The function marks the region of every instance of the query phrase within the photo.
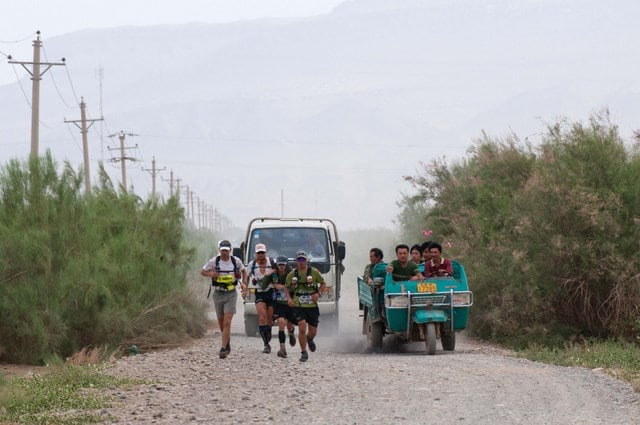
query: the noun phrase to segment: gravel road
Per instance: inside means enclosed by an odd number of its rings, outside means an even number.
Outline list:
[[[299,347],[287,347],[289,355],[285,360],[276,356],[277,347],[269,354],[263,354],[261,340],[243,336],[242,306],[234,319],[231,354],[224,360],[217,357],[220,341],[218,330],[211,330],[205,337],[185,347],[122,358],[112,368],[117,375],[148,379],[154,382],[127,390],[113,389],[114,405],[100,413],[118,418],[111,423],[187,424],[191,423],[220,424],[270,423],[339,424],[419,424],[442,423],[475,424],[629,424],[640,422],[638,396],[630,386],[598,370],[550,366],[517,358],[507,351],[468,339],[459,333],[455,352],[438,351],[435,356],[425,355],[424,343],[401,344],[392,337],[385,337],[385,348],[382,354],[366,354],[366,338],[360,332],[357,302],[349,302],[341,312],[341,334],[333,338],[322,335],[322,322],[317,340],[318,349],[305,364],[299,362]]]

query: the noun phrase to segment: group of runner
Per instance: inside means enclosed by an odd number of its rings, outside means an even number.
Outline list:
[[[221,345],[219,357],[225,359],[231,351],[230,340],[232,318],[236,311],[237,293],[236,286],[239,281],[242,296],[246,298],[249,279],[255,286],[255,300],[260,334],[264,344],[263,353],[271,353],[272,327],[275,321],[278,326],[278,339],[280,347],[277,353],[278,357],[287,358],[285,329],[288,331],[289,344],[295,347],[294,325],[298,326],[298,341],[301,351],[300,362],[306,362],[309,357],[307,349],[312,352],[316,351],[315,337],[317,333],[319,318],[318,300],[325,287],[325,282],[319,270],[309,265],[306,251],[297,251],[295,258],[295,267],[289,268],[289,258],[281,256],[274,260],[266,257],[267,247],[263,244],[257,244],[255,248],[255,258],[245,266],[240,258],[231,255],[231,243],[226,239],[218,244],[219,254],[208,260],[201,270],[201,275],[212,278],[214,307],[221,332]]]

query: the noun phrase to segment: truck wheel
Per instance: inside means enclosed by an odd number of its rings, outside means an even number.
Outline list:
[[[427,323],[426,326],[425,338],[426,348],[427,354],[432,355],[436,354],[436,332],[435,323]]]
[[[250,337],[254,337],[257,335],[258,331],[258,316],[256,315],[245,315],[244,318],[245,334]]]
[[[442,347],[444,351],[454,351],[455,349],[455,332],[451,331],[450,331],[446,333],[441,333],[441,341]]]
[[[383,325],[380,321],[376,322],[372,322],[370,315],[367,315],[367,334],[370,345],[374,352],[378,352],[382,351]]]

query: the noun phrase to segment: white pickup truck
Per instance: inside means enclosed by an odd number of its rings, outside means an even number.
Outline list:
[[[309,257],[309,264],[321,272],[325,280],[328,290],[323,293],[318,301],[322,325],[323,329],[337,332],[339,328],[339,306],[341,279],[344,269],[342,262],[345,258],[346,250],[344,242],[339,239],[336,225],[332,220],[325,218],[281,218],[259,217],[251,220],[248,226],[245,238],[240,247],[235,249],[233,254],[242,259],[245,265],[254,258],[255,246],[260,243],[267,246],[267,256],[274,259],[280,256],[285,256],[289,259],[291,268],[295,266],[295,252],[302,250],[306,252]],[[258,319],[255,306],[255,286],[250,283],[247,296],[244,300],[244,314],[245,332],[247,336],[256,336],[258,327]]]

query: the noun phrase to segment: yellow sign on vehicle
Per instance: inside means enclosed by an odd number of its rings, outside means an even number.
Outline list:
[[[433,293],[437,292],[437,287],[435,283],[428,283],[422,282],[417,284],[417,289],[419,293]]]

